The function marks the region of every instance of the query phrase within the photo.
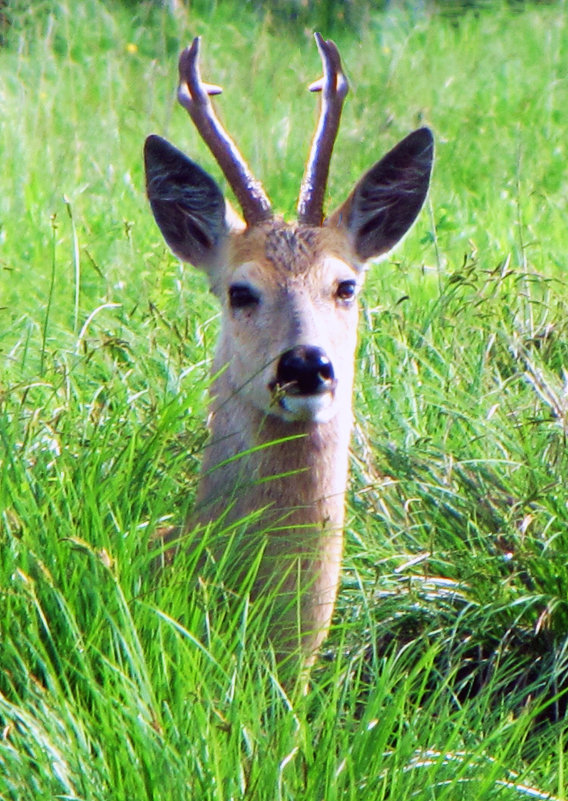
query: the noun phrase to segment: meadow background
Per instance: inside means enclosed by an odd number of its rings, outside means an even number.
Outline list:
[[[567,799],[565,696],[568,690],[567,281],[568,8],[565,3],[267,3],[199,2],[171,7],[153,3],[45,0],[31,4],[7,0],[0,13],[0,800],[264,799],[356,800]],[[152,571],[149,540],[157,525],[181,521],[193,501],[205,431],[208,373],[220,319],[202,276],[167,252],[144,197],[141,149],[146,134],[161,133],[220,176],[176,99],[177,55],[196,33],[203,36],[203,76],[225,88],[216,106],[279,210],[292,214],[315,119],[315,102],[305,89],[321,72],[312,30],[337,41],[351,85],[331,171],[327,208],[337,205],[363,171],[412,128],[429,123],[436,134],[437,157],[429,201],[411,234],[386,262],[371,268],[363,298],[343,581],[332,631],[305,697],[285,692],[262,640],[262,616],[246,600],[226,605],[221,581],[199,582],[192,554],[183,554],[165,574]]]

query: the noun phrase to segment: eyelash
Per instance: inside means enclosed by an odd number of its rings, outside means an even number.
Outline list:
[[[241,284],[234,284],[229,289],[229,304],[232,309],[238,309],[251,307],[257,305],[260,301],[259,297],[247,285]]]

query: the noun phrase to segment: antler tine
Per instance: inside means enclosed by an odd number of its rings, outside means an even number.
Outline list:
[[[314,34],[323,66],[323,77],[310,85],[309,91],[322,91],[322,96],[319,120],[313,140],[300,191],[298,203],[298,219],[301,224],[320,226],[323,220],[323,202],[333,148],[338,130],[343,103],[349,88],[347,80],[344,75],[338,50],[333,40],[324,40],[318,32]]]
[[[209,97],[223,92],[221,87],[205,83],[200,79],[199,60],[200,37],[195,37],[191,45],[180,54],[179,69],[180,82],[178,90],[178,101],[189,113],[198,131],[219,164],[236,196],[248,225],[252,225],[272,218],[273,214],[270,202],[261,185],[254,177],[235,144],[217,118]]]

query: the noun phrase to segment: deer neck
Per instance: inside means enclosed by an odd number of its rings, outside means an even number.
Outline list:
[[[251,513],[259,515],[259,526],[266,530],[267,524],[285,528],[313,524],[317,527],[340,529],[343,525],[345,488],[347,479],[349,442],[351,426],[351,408],[347,405],[328,423],[286,422],[272,415],[265,414],[240,401],[237,394],[228,403],[220,399],[213,405],[209,421],[210,441],[204,456],[198,499],[198,517],[203,522],[216,519],[220,514],[224,514],[224,522],[237,520]]]

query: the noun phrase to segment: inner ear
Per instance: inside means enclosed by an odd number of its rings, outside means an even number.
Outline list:
[[[214,262],[227,233],[227,225],[225,217],[225,202],[222,192],[211,176],[198,165],[161,137],[153,135],[147,138],[144,150],[147,192],[155,219],[168,245],[182,259],[200,267]]]
[[[426,198],[431,174],[434,149],[433,135],[428,128],[421,128],[407,136],[378,162],[362,177],[345,203],[331,215],[327,223],[345,228],[357,255],[363,261],[385,254],[397,244],[412,226]]]

